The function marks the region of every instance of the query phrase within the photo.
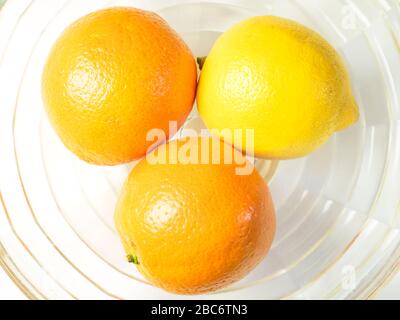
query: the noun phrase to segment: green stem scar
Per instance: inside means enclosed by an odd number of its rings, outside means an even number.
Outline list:
[[[127,257],[128,262],[131,263],[138,265],[139,263],[137,256],[135,255],[128,254]]]
[[[199,64],[199,68],[201,71],[203,67],[206,60],[207,56],[202,56],[204,57],[197,57],[196,61],[197,61],[198,66]]]

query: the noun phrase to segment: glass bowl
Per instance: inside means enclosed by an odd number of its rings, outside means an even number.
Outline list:
[[[214,299],[332,299],[370,298],[394,273],[400,260],[400,3],[395,0],[278,0],[214,0],[210,1],[148,0],[123,1],[115,0],[21,0],[6,2],[0,14],[0,265],[29,298],[46,299],[160,299],[183,298]],[[361,119],[355,126],[335,135],[320,149],[306,158],[276,162],[256,160],[256,166],[269,183],[277,209],[277,235],[270,254],[249,276],[230,287],[208,295],[190,297],[173,295],[152,286],[127,262],[113,223],[113,210],[121,184],[133,164],[113,167],[97,167],[81,162],[63,146],[49,125],[43,110],[40,89],[42,68],[50,48],[61,31],[78,17],[100,8],[126,5],[156,11],[179,32],[197,56],[206,55],[217,37],[232,24],[254,15],[276,15],[294,19],[320,32],[344,57],[351,75],[353,88],[361,110]],[[202,126],[195,110],[182,129]]]

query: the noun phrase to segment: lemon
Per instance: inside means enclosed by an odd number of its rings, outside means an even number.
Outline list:
[[[348,127],[357,121],[359,116],[358,108],[352,93],[349,76],[342,59],[332,46],[317,33],[293,21],[273,16],[261,16],[248,19],[232,27],[218,39],[204,62],[198,87],[197,98],[199,112],[208,128],[218,129],[223,139],[236,145],[232,129],[254,130],[254,144],[240,142],[247,152],[263,158],[274,159],[287,159],[305,156],[325,143],[333,133]]]

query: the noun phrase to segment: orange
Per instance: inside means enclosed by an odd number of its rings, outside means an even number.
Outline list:
[[[216,149],[212,147],[217,138],[185,139],[175,140],[161,146],[139,162],[130,174],[125,184],[116,209],[115,219],[117,228],[130,261],[137,264],[139,270],[151,283],[168,291],[180,294],[201,294],[222,288],[244,277],[264,258],[270,247],[275,231],[275,218],[274,209],[268,187],[260,175],[241,153],[233,149],[231,145],[222,143]],[[212,160],[211,151],[217,152],[221,160],[219,164],[206,163],[203,159]],[[237,169],[243,167],[244,160],[251,169],[244,175],[237,175]],[[193,153],[195,161],[189,163],[180,161],[188,153]],[[156,156],[160,159],[170,159],[165,163],[156,163],[148,160]],[[229,152],[236,161],[226,164]],[[172,159],[177,159],[176,164],[171,164]],[[178,157],[174,156],[176,149]]]
[[[196,89],[197,73],[196,64],[190,50],[174,30],[157,14],[137,9],[118,7],[95,12],[80,19],[67,28],[56,42],[51,51],[44,69],[42,87],[44,102],[50,121],[64,144],[80,158],[90,163],[101,165],[114,165],[128,162],[144,156],[152,142],[146,140],[147,132],[155,127],[164,130],[168,138],[168,121],[176,121],[179,127],[184,121],[192,109]]]

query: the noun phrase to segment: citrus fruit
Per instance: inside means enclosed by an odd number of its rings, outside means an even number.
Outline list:
[[[205,137],[197,139],[189,138],[174,140],[164,144],[140,161],[130,174],[123,188],[117,207],[115,215],[116,226],[130,261],[136,263],[140,271],[153,284],[171,292],[182,294],[200,294],[216,290],[228,285],[242,278],[256,266],[265,256],[270,247],[275,231],[275,213],[268,187],[262,178],[240,152],[223,142],[215,148],[213,143],[221,141],[215,138]],[[244,165],[253,169],[244,174],[237,174],[237,169]],[[182,156],[192,152],[191,162],[182,161]],[[155,163],[148,159],[156,154],[158,159],[169,160]],[[231,155],[234,161],[226,161]],[[173,164],[172,159],[178,160]],[[219,164],[216,158],[220,158]]]
[[[220,130],[225,129],[247,129],[254,130],[254,147],[246,151],[260,157],[272,159],[283,159],[294,158],[306,155],[322,145],[335,132],[348,127],[359,119],[358,108],[352,93],[348,72],[339,54],[317,33],[293,21],[273,16],[259,16],[240,22],[219,37],[205,60],[198,85],[197,100],[199,111],[207,127]],[[231,134],[227,131],[220,136],[225,140],[234,144]]]
[[[191,52],[174,30],[157,14],[133,8],[116,7],[95,12],[81,18],[66,29],[58,39],[51,51],[44,69],[42,84],[43,99],[50,121],[64,144],[79,157],[88,162],[101,165],[114,165],[129,162],[145,155],[148,147],[152,142],[145,139],[148,131],[155,128],[164,130],[167,139],[169,132],[169,121],[176,121],[178,126],[182,124],[192,109],[196,90],[197,74],[196,64]]]

